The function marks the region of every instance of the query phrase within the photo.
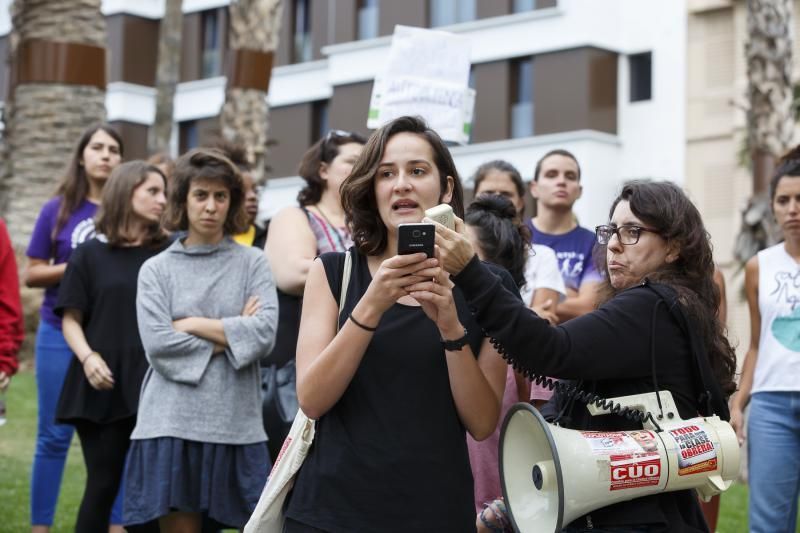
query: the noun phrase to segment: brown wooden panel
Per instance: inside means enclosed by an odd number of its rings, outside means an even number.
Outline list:
[[[148,86],[155,86],[156,67],[158,53],[159,21],[125,14],[116,14],[106,18],[108,26],[109,82],[120,81]]]
[[[369,104],[373,82],[366,82],[336,86],[329,105],[328,123],[330,128],[356,132],[368,136],[370,131],[366,126]]]
[[[616,134],[617,122],[617,84],[616,53],[590,48],[579,48],[552,53],[537,55],[534,59],[534,113],[535,117],[534,130],[537,135],[583,129],[593,129]]]
[[[505,139],[509,137],[510,127],[509,111],[511,103],[510,98],[511,94],[510,85],[510,61],[497,61],[488,63],[477,64],[473,66],[475,83],[476,99],[474,112],[472,142],[485,142]]]
[[[297,169],[303,154],[312,144],[313,103],[304,103],[290,106],[275,107],[270,110],[270,136],[275,142],[268,154],[267,164],[270,168],[269,177],[284,177],[297,175]]]
[[[512,0],[477,0],[476,7],[476,14],[478,19],[488,18],[510,14],[512,10]]]
[[[185,14],[183,18],[181,62],[181,82],[191,81],[200,79],[202,74],[202,19],[201,12],[196,12]]]
[[[597,49],[588,50],[589,72],[589,121],[591,129],[612,133],[617,133],[617,97],[618,55],[613,52]]]
[[[379,2],[379,35],[389,35],[393,33],[396,24],[421,27],[428,27],[428,4],[427,0],[405,0],[401,1],[393,0],[383,0]]]
[[[331,11],[330,15],[334,21],[334,28],[333,43],[339,43],[348,42],[356,40],[357,34],[356,20],[358,3],[357,0],[328,0],[331,7]]]
[[[263,52],[254,50],[240,49],[228,51],[226,63],[226,74],[228,78],[228,87],[259,90],[268,92],[274,55],[273,52]]]
[[[59,42],[40,39],[29,39],[21,42],[17,50],[16,73],[15,77],[16,83],[58,83],[72,85],[94,86],[104,90],[106,83],[106,63],[105,48],[86,44]]]
[[[124,121],[115,121],[111,123],[120,134],[122,138],[125,149],[125,160],[128,161],[136,159],[145,159],[149,156],[147,146],[148,126]]]

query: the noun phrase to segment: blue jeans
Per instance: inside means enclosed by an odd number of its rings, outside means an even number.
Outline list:
[[[31,479],[30,509],[32,525],[52,526],[66,458],[74,432],[73,426],[55,423],[55,413],[64,379],[73,355],[66,342],[60,329],[42,320],[37,331],[35,351],[35,371],[38,401],[38,415],[37,434]],[[115,524],[121,523],[121,490],[115,502],[110,521]]]
[[[759,392],[752,395],[748,420],[749,524],[751,533],[793,533],[796,527],[800,481],[800,392]]]

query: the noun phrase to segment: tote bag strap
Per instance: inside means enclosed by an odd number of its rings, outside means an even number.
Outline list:
[[[339,301],[339,313],[337,316],[337,331],[338,333],[341,315],[344,310],[347,293],[350,281],[352,266],[352,256],[350,251],[345,253],[344,265],[342,275],[342,280]]]

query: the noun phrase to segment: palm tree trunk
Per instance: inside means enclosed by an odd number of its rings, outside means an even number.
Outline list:
[[[747,0],[747,26],[749,38],[745,47],[748,83],[747,141],[750,153],[753,177],[752,196],[743,214],[742,230],[737,238],[734,254],[742,264],[760,250],[776,242],[779,237],[771,214],[768,187],[777,159],[791,147],[794,127],[793,90],[791,81],[793,40],[792,36],[793,12],[793,0]]]
[[[174,97],[180,73],[180,63],[182,32],[182,0],[165,0],[165,14],[160,23],[158,58],[156,81],[156,109],[155,122],[149,131],[148,140],[148,149],[151,154],[169,151],[169,146],[173,125],[173,119]]]
[[[258,182],[263,178],[265,166],[268,137],[268,105],[266,100],[273,55],[277,45],[282,9],[282,0],[238,0],[230,3],[230,52],[228,60],[228,85],[226,91],[226,100],[221,113],[221,129],[224,137],[245,146],[254,170],[254,177]]]
[[[52,194],[81,132],[89,125],[105,118],[105,51],[106,35],[105,20],[100,11],[101,0],[15,0],[11,7],[13,33],[11,41],[12,67],[12,89],[4,109],[7,194],[1,200],[14,243],[22,246],[29,239],[35,219],[42,205]],[[41,68],[45,63],[57,66],[50,70]]]

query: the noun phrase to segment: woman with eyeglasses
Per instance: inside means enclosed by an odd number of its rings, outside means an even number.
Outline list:
[[[366,141],[361,134],[339,130],[331,130],[305,153],[297,172],[307,183],[298,195],[298,205],[281,210],[270,222],[265,249],[278,288],[279,320],[275,347],[265,363],[271,365],[262,370],[265,390],[264,421],[269,438],[270,455],[274,461],[287,434],[297,409],[295,404],[291,412],[278,415],[278,408],[270,398],[275,396],[270,392],[277,380],[286,385],[294,396],[294,361],[300,322],[301,306],[308,272],[316,257],[322,253],[347,251],[354,243],[347,227],[339,193],[340,186],[350,173]],[[274,381],[271,377],[273,373],[280,373]]]
[[[736,388],[733,378],[737,362],[717,315],[719,292],[714,282],[714,267],[709,236],[705,229],[700,214],[680,188],[669,182],[632,181],[625,185],[611,207],[609,224],[595,228],[598,242],[604,254],[598,261],[605,276],[605,301],[595,311],[555,327],[536,315],[501,285],[501,281],[481,264],[466,236],[437,225],[437,240],[444,268],[453,275],[454,284],[463,291],[479,323],[512,366],[527,373],[576,380],[579,389],[607,398],[654,392],[655,388],[671,391],[681,417],[686,419],[713,412],[728,419],[727,398]],[[678,491],[643,497],[598,509],[574,521],[564,531],[573,532],[670,531],[679,532],[709,531],[693,491]],[[572,429],[601,431],[641,429],[640,424],[617,414],[591,417],[585,405],[573,398],[564,403],[561,423]],[[407,288],[415,299],[426,301],[434,288],[428,280]],[[704,384],[711,397],[701,398],[698,364],[714,377]],[[457,220],[457,229],[463,233],[463,224]]]

